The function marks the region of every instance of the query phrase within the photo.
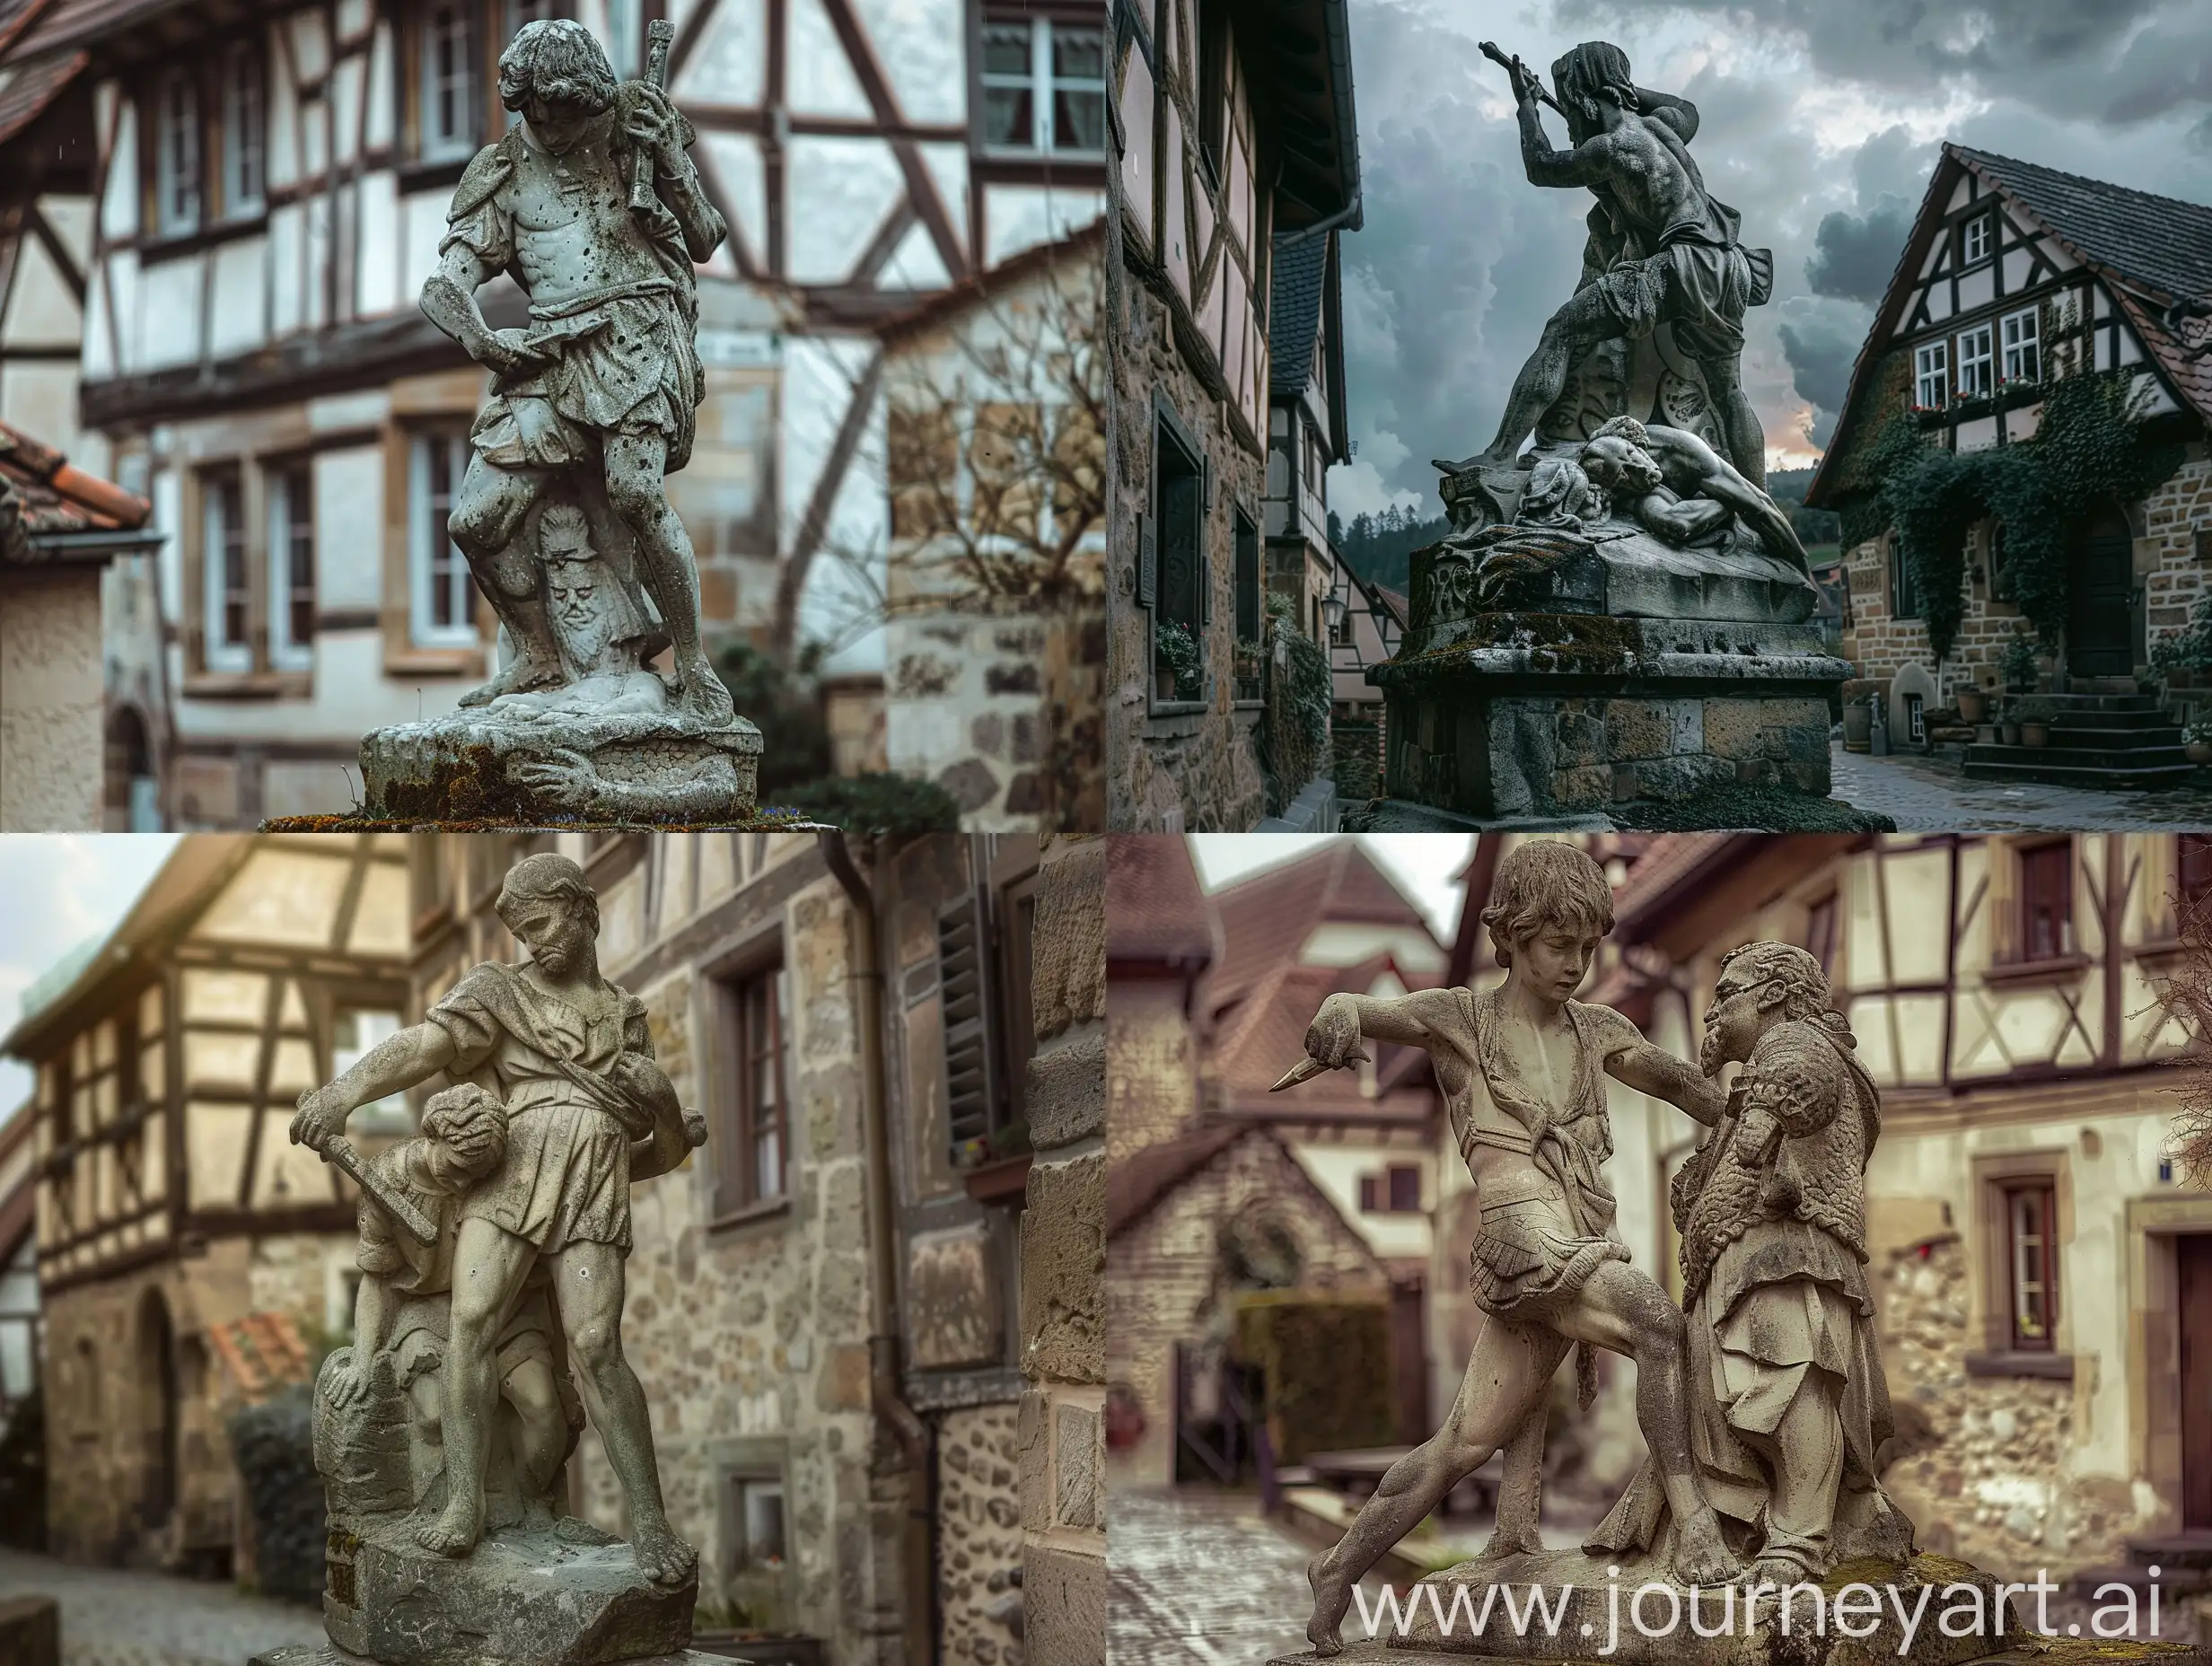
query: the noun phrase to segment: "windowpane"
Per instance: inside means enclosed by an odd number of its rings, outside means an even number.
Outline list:
[[[1916,404],[1923,408],[1942,408],[1947,404],[1947,344],[1938,342],[1916,348]]]
[[[272,658],[280,663],[301,667],[312,662],[308,653],[314,633],[315,598],[312,480],[309,469],[301,466],[276,470],[270,476],[269,500],[270,615]]]
[[[1053,148],[1061,151],[1099,152],[1104,149],[1105,115],[1104,48],[1102,30],[1062,22],[1050,25],[1049,45],[1052,79]]]
[[[1392,1166],[1388,1171],[1390,1199],[1390,1209],[1396,1213],[1418,1213],[1421,1207],[1419,1170],[1410,1166]]]
[[[452,541],[449,528],[451,511],[463,478],[469,452],[468,441],[459,434],[423,434],[415,439],[411,488],[415,496],[411,548],[416,641],[425,645],[472,646],[477,641],[475,586],[466,557]]]
[[[786,1556],[783,1486],[780,1481],[742,1480],[738,1482],[742,1532],[738,1568],[781,1568]]]
[[[1962,246],[1962,259],[1965,263],[1971,264],[1987,258],[1989,250],[1990,219],[1985,215],[1967,221],[1963,225]]]
[[[2041,379],[2040,347],[2040,320],[2037,311],[2031,309],[2007,316],[2002,322],[2003,374],[2006,381],[2037,381]]]
[[[1104,61],[1103,33],[1100,29],[1061,23],[1055,26],[1052,36],[1053,74],[1059,80],[1079,79],[1102,83]]]
[[[232,215],[251,214],[261,208],[264,191],[265,120],[263,111],[262,66],[258,57],[247,48],[234,49],[226,65],[224,108],[224,213]]]
[[[2055,1192],[2049,1181],[2040,1181],[2006,1188],[2006,1197],[2013,1346],[2043,1350],[2052,1346],[2058,1315]]]
[[[987,76],[1013,76],[1027,82],[1031,71],[1031,25],[1020,22],[996,22],[987,25],[984,31],[984,71]]]
[[[780,1196],[786,1190],[787,1136],[782,1076],[780,968],[771,968],[725,985],[730,1041],[731,1122],[717,1173],[721,1177],[718,1207],[725,1211]]]
[[[199,142],[197,91],[191,79],[182,72],[171,72],[163,83],[159,101],[156,194],[160,230],[172,234],[196,228],[199,209]]]
[[[1959,359],[1958,388],[1961,398],[1972,398],[1990,392],[1992,379],[1992,333],[1989,326],[1986,324],[1961,334],[1958,338]]]
[[[985,92],[986,144],[1026,147],[1032,145],[1032,91],[1027,84],[1019,87],[987,86]]]
[[[204,569],[204,644],[206,663],[211,671],[244,671],[251,669],[250,627],[250,586],[243,533],[241,495],[238,478],[234,471],[226,470],[204,477],[201,557]]]
[[[1056,150],[1092,152],[1104,149],[1105,108],[1103,91],[1080,91],[1062,87],[1056,89],[1054,100],[1054,146]]]
[[[2032,848],[2022,854],[2022,950],[2029,960],[2057,959],[2072,952],[2071,911],[2072,875],[2071,844],[2067,841]]]
[[[476,126],[474,56],[470,9],[465,4],[446,1],[431,4],[423,15],[420,101],[423,149],[427,155],[457,153],[473,145]]]

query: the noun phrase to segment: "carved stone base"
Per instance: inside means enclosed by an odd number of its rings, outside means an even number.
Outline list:
[[[1867,1556],[1841,1564],[1821,1583],[1828,1610],[1816,1631],[1810,1596],[1799,1591],[1786,1635],[1778,1622],[1772,1590],[1761,1597],[1754,1623],[1745,1624],[1742,1591],[1736,1591],[1733,1624],[1726,1622],[1723,1591],[1710,1587],[1699,1597],[1702,1636],[1690,1625],[1688,1591],[1649,1560],[1620,1565],[1565,1548],[1464,1565],[1431,1575],[1405,1595],[1418,1601],[1419,1618],[1403,1634],[1350,1643],[1334,1660],[1345,1666],[1456,1666],[1472,1656],[1508,1660],[1600,1662],[1637,1666],[1833,1666],[1883,1661],[1921,1666],[2203,1666],[2206,1653],[2186,1644],[2038,1635],[2032,1602],[2001,1595],[1995,1577],[1963,1563],[1922,1554],[1904,1563]],[[1506,1618],[1509,1604],[1525,1615],[1541,1585],[1545,1617],[1518,1629]],[[1267,1666],[1309,1666],[1321,1658],[1310,1651],[1270,1657]],[[1837,1594],[1854,1583],[1870,1586],[1882,1605],[1878,1619],[1865,1591],[1854,1592],[1839,1613]],[[1646,1584],[1663,1587],[1644,1597],[1640,1631],[1631,1618],[1634,1597]],[[1472,1625],[1494,1581],[1498,1587],[1482,1631]],[[1909,1641],[1893,1605],[1901,1600],[1907,1618],[1920,1614]],[[1941,1629],[1947,1605],[1954,1612],[1953,1636]],[[1346,1628],[1347,1638],[1358,1632],[1356,1606]],[[1457,1621],[1448,1631],[1437,1622],[1438,1610]]]
[[[333,1646],[284,1644],[250,1656],[247,1666],[380,1666],[376,1663]],[[680,1652],[642,1658],[626,1662],[623,1666],[744,1666],[743,1660],[730,1656],[687,1649]]]
[[[1733,785],[1778,785],[1821,799],[1830,793],[1829,699],[1851,667],[1827,653],[1816,626],[1796,623],[1625,618],[1587,614],[1495,613],[1456,621],[1457,643],[1374,668],[1368,677],[1386,691],[1386,794],[1486,820],[1588,812],[1632,799],[1678,800]]]
[[[690,1641],[697,1581],[673,1590],[655,1585],[640,1574],[630,1548],[571,1518],[552,1530],[505,1530],[487,1536],[466,1558],[447,1558],[416,1546],[412,1516],[391,1514],[357,1532],[332,1525],[324,1604],[327,1630],[336,1649],[388,1666],[596,1666],[682,1654]],[[304,1660],[272,1666],[304,1666]]]
[[[458,822],[488,818],[533,823],[579,819],[598,821],[695,823],[744,820],[755,811],[761,738],[758,728],[742,717],[712,728],[672,711],[530,719],[472,710],[371,732],[360,745],[364,819]]]

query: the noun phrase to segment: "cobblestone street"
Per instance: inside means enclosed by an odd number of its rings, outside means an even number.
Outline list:
[[[1271,1653],[1305,1648],[1304,1627],[1311,1600],[1304,1570],[1313,1551],[1260,1513],[1257,1497],[1190,1490],[1116,1490],[1112,1494],[1109,1534],[1109,1626],[1110,1666],[1190,1666],[1194,1662],[1222,1662],[1225,1666],[1263,1666]]]
[[[1967,780],[1954,758],[1896,755],[1880,758],[1844,750],[1839,742],[1831,747],[1834,798],[1891,816],[1900,830],[2137,830],[2212,829],[2212,790],[2190,787],[2169,791],[2100,793],[2033,783]]]
[[[286,1643],[319,1644],[325,1640],[320,1614],[312,1609],[241,1593],[230,1584],[180,1579],[156,1573],[72,1566],[47,1556],[0,1549],[0,1599],[45,1593],[58,1598],[61,1609],[62,1657],[65,1666],[242,1666],[253,1653]]]

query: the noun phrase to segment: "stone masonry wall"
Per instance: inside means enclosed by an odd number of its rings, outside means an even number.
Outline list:
[[[2124,1539],[2159,1526],[2153,1490],[2124,1478],[2072,1475],[2075,1385],[2049,1379],[1968,1376],[1963,1360],[1971,1349],[1969,1262],[1957,1237],[1935,1240],[1924,1258],[1917,1248],[1892,1251],[1881,1267],[1877,1291],[1884,1362],[1901,1434],[1924,1419],[1927,1432],[1919,1450],[1892,1464],[1883,1481],[1916,1524],[1922,1549],[1958,1557],[2005,1578],[2032,1578],[2042,1566],[2062,1580],[2072,1569],[2126,1562]]]
[[[1014,1405],[998,1404],[948,1412],[938,1430],[938,1552],[944,1660],[962,1666],[1022,1666],[1024,1653],[1017,1633],[1008,1623],[1023,1603],[1016,1580],[1022,1562],[1023,1531],[1016,1495],[1018,1414]]]
[[[951,793],[960,806],[963,829],[973,831],[1031,830],[1047,806],[1049,751],[1052,737],[1043,703],[1042,666],[1054,626],[1040,619],[944,615],[896,620],[889,627],[886,748],[891,770],[933,780]]]
[[[2142,537],[2137,540],[2138,562],[2147,554],[2150,570],[2146,577],[2146,635],[2151,644],[2187,626],[2191,609],[2210,587],[2207,563],[2212,563],[2212,458],[2200,455],[2190,459],[2142,504]]]
[[[1105,1496],[1103,1488],[1105,985],[1104,889],[1106,845],[1103,837],[1059,836],[1045,841],[1038,880],[1032,945],[1032,1004],[1038,1050],[1028,1067],[1034,1163],[1029,1177],[1021,1243],[1021,1365],[1029,1384],[1020,1403],[1018,1435],[1026,1656],[1041,1666],[1102,1666],[1105,1659]]]
[[[0,578],[0,752],[8,761],[0,773],[0,831],[96,831],[101,827],[102,662],[100,573],[82,566],[57,564],[48,566],[11,567]]]
[[[1245,447],[1227,425],[1224,405],[1207,390],[1174,347],[1166,305],[1128,271],[1118,257],[1110,257],[1108,327],[1114,336],[1109,507],[1108,783],[1106,826],[1118,831],[1237,830],[1251,828],[1265,811],[1254,734],[1256,713],[1233,709],[1233,504],[1244,504],[1257,515],[1264,495],[1265,458]],[[1211,591],[1211,625],[1204,634],[1206,685],[1202,708],[1152,715],[1154,613],[1136,604],[1140,525],[1154,505],[1153,449],[1154,394],[1163,398],[1202,446],[1213,482],[1202,541],[1206,583]]]

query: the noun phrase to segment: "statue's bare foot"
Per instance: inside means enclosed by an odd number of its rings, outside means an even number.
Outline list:
[[[1679,1523],[1672,1560],[1673,1570],[1679,1582],[1690,1585],[1717,1586],[1732,1583],[1740,1576],[1740,1561],[1730,1552],[1721,1534],[1716,1517],[1708,1510],[1699,1518]]]
[[[1314,1609],[1307,1629],[1308,1638],[1319,1656],[1332,1656],[1341,1653],[1344,1647],[1339,1632],[1352,1599],[1349,1583],[1340,1579],[1334,1568],[1334,1550],[1323,1552],[1311,1561],[1306,1574],[1314,1594]]]
[[[437,1554],[452,1557],[466,1556],[472,1549],[481,1535],[481,1512],[470,1510],[462,1501],[451,1502],[437,1519],[417,1530],[415,1539],[420,1547]]]
[[[557,662],[546,660],[525,651],[487,683],[460,697],[459,704],[465,708],[484,706],[503,696],[559,684],[565,676]]]
[[[1487,1561],[1517,1554],[1534,1554],[1544,1550],[1540,1532],[1532,1525],[1509,1530],[1502,1525],[1497,1528],[1476,1559]]]
[[[664,1520],[640,1524],[632,1533],[631,1546],[637,1566],[647,1579],[657,1584],[674,1586],[684,1584],[696,1576],[698,1558],[696,1551],[674,1534]]]

